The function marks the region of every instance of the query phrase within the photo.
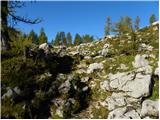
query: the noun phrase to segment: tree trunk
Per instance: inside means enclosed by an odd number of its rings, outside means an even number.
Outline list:
[[[10,45],[9,42],[10,40],[8,32],[8,26],[7,22],[8,12],[8,1],[1,1],[1,7],[2,5],[1,12],[1,26],[2,24],[1,33],[1,50],[6,50],[10,49]]]

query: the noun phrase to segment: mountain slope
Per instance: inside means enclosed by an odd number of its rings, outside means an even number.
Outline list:
[[[122,35],[112,36],[106,36],[101,40],[66,48],[65,46],[53,46],[50,50],[47,44],[43,44],[40,48],[40,46],[33,51],[37,54],[33,56],[25,59],[20,57],[9,58],[2,61],[2,117],[7,118],[15,117],[16,118],[96,118],[105,118],[116,119],[124,118],[128,119],[141,118],[158,118],[158,105],[159,93],[158,56],[159,49],[158,45],[159,41],[158,42],[159,32],[158,25],[157,23],[150,26],[146,27],[134,33],[130,33]],[[41,51],[42,48],[45,51]]]

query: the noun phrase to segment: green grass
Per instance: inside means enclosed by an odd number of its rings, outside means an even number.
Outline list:
[[[126,70],[120,70],[122,72],[129,71],[133,69],[132,63],[134,60],[134,56],[132,55],[128,55],[130,56],[123,55],[125,56],[117,56],[119,57],[115,58],[115,61],[112,61],[108,59],[106,61],[104,64],[104,69],[106,73],[117,73],[119,70],[117,68],[121,65],[119,64],[124,64],[129,68]],[[112,67],[112,69],[109,68]]]
[[[109,111],[104,107],[101,107],[98,109],[94,107],[92,108],[93,118],[96,119],[106,119],[108,115]]]

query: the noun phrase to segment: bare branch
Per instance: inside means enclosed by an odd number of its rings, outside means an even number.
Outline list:
[[[37,24],[41,22],[42,22],[42,20],[38,18],[33,20],[32,20],[28,18],[17,16],[13,14],[9,13],[9,14],[15,21],[19,21],[30,24]]]

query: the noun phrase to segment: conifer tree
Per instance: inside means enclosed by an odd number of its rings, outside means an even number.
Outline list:
[[[82,39],[80,35],[78,33],[75,35],[74,44],[74,45],[78,45],[82,43]]]
[[[33,43],[38,44],[38,37],[36,33],[32,30],[31,30],[29,34],[27,39],[29,43]]]
[[[38,42],[40,44],[47,43],[48,39],[44,31],[44,28],[41,28]]]
[[[18,16],[17,13],[17,9],[22,7],[24,6],[24,2],[20,1],[11,1],[7,0],[5,1],[1,1],[1,19],[2,25],[1,29],[2,27],[1,32],[1,46],[2,44],[1,48],[2,50],[6,50],[11,49],[10,43],[11,39],[9,35],[9,31],[7,30],[9,30],[8,19],[9,17],[12,21],[12,23],[18,23],[19,21],[24,23],[31,24],[35,24],[41,22],[41,20],[39,19],[34,19],[34,20],[27,18],[24,16]]]
[[[65,32],[60,32],[60,40],[63,45],[67,45],[67,41],[65,36]]]
[[[156,21],[156,17],[155,14],[152,14],[149,19],[150,25]]]
[[[93,42],[94,39],[92,38],[94,37],[87,34],[85,35],[84,35],[82,39],[83,41],[81,42],[86,43]]]
[[[67,45],[70,46],[72,45],[72,37],[70,32],[68,32],[67,35]]]
[[[54,42],[54,45],[57,45],[55,46],[60,45],[60,34],[59,31],[56,35]]]
[[[110,34],[111,26],[111,19],[108,15],[105,27],[105,36],[109,35]]]
[[[139,30],[139,27],[140,19],[138,15],[135,20],[135,30]]]

